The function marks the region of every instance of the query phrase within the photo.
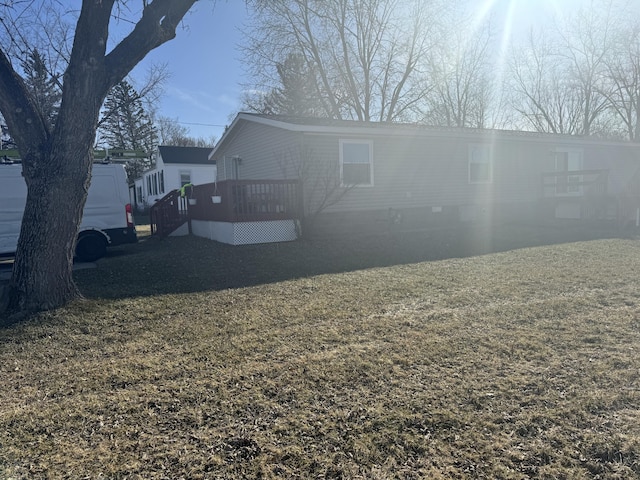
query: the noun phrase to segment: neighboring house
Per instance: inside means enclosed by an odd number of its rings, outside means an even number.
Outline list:
[[[143,173],[141,177],[135,180],[133,196],[137,210],[144,210],[148,208],[171,191],[179,189],[184,185],[190,183],[194,185],[216,182],[216,167],[215,162],[209,159],[212,148],[165,146],[159,146],[154,167]]]
[[[529,221],[544,218],[585,218],[640,224],[640,145],[585,137],[512,131],[428,127],[411,124],[373,123],[239,113],[208,157],[217,165],[218,183],[233,180],[300,179],[303,186],[303,209],[308,228],[315,232],[338,232],[349,230],[363,233],[394,228],[409,230],[461,222],[510,220]]]

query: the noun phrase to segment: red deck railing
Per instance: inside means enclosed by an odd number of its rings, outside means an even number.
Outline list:
[[[301,209],[300,182],[287,180],[228,180],[215,183],[194,186],[192,198],[196,200],[196,204],[189,207],[190,219],[226,222],[242,222],[292,219],[299,218]]]
[[[151,234],[166,236],[189,220],[201,220],[225,222],[241,222],[282,220],[299,218],[301,210],[301,185],[299,181],[277,180],[230,180],[220,182],[193,186],[188,197],[181,197],[177,190],[172,191],[151,207],[150,212]]]
[[[188,220],[188,210],[187,199],[181,196],[177,190],[173,190],[164,197],[156,202],[150,209],[150,223],[152,235],[164,236],[168,235],[183,224]]]

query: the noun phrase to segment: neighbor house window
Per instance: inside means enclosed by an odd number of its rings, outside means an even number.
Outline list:
[[[164,172],[162,169],[159,173],[159,181],[160,183],[159,188],[160,194],[164,194],[165,190],[164,179]]]
[[[468,177],[469,183],[491,183],[493,180],[493,170],[491,148],[489,145],[471,145],[469,148],[468,173]]]
[[[340,152],[341,182],[343,186],[358,185],[364,186],[373,185],[373,150],[371,141],[361,140],[340,140]]]
[[[181,187],[187,184],[191,184],[191,172],[189,171],[180,171],[180,185]]]
[[[583,166],[583,158],[582,151],[577,149],[559,149],[554,152],[555,165],[555,169],[558,174],[556,177],[556,194],[579,195],[582,191],[582,185],[583,179],[582,175],[576,175],[571,173],[582,170]]]
[[[146,178],[147,182],[147,193],[148,195],[152,195],[151,178],[151,177],[149,174]]]

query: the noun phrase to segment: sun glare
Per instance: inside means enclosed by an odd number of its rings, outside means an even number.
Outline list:
[[[494,56],[493,62],[497,76],[498,85],[503,77],[512,45],[523,40],[530,30],[541,27],[556,18],[561,18],[566,11],[577,8],[584,4],[586,0],[471,0],[469,4],[472,16],[472,39],[474,34],[489,25],[495,37]]]

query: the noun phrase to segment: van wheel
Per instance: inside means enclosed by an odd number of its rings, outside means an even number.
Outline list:
[[[103,236],[98,234],[88,234],[79,238],[76,247],[76,256],[78,260],[85,262],[91,262],[97,260],[105,255],[107,244]]]

